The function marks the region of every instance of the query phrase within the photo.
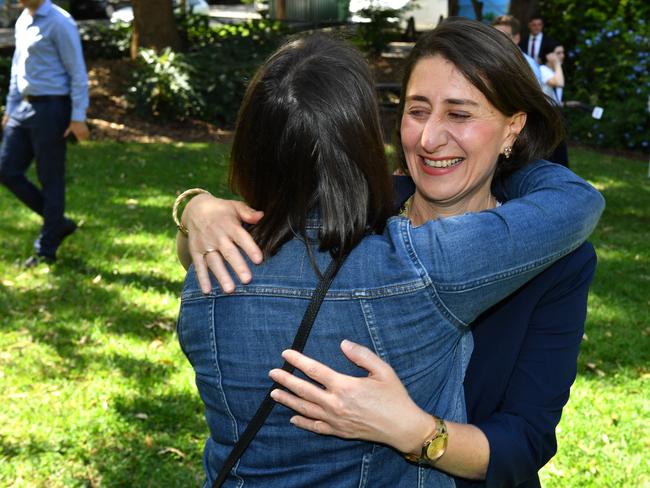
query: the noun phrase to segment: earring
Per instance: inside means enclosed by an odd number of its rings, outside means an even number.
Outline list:
[[[507,146],[506,148],[505,146],[503,153],[505,158],[508,159],[511,157],[512,151],[512,146]]]

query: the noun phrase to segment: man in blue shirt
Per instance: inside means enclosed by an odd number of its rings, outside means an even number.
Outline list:
[[[88,128],[85,121],[88,104],[88,80],[78,30],[71,16],[49,0],[19,0],[24,9],[15,25],[15,50],[12,62],[11,78],[5,113],[2,122],[4,130],[0,155],[0,181],[31,209],[43,217],[43,225],[39,236],[34,243],[35,254],[24,263],[29,267],[45,262],[53,262],[56,258],[56,251],[64,239],[77,229],[76,223],[64,217],[66,138],[84,140],[88,138]],[[40,189],[27,179],[25,174],[32,160],[36,161],[37,174],[41,185]]]
[[[514,16],[508,15],[505,15],[495,18],[492,24],[496,29],[502,32],[512,39],[515,44],[520,45],[520,23]],[[522,50],[522,53],[529,65],[540,85],[543,86],[543,83],[539,64],[530,56]]]

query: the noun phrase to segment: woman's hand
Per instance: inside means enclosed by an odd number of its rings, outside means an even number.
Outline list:
[[[366,347],[346,340],[341,343],[341,349],[348,359],[369,372],[368,376],[359,378],[341,374],[314,360],[293,350],[287,350],[282,353],[283,358],[325,389],[280,369],[270,371],[270,377],[291,392],[276,389],[271,393],[272,399],[299,413],[290,420],[295,426],[320,434],[359,439],[387,444],[402,452],[420,453],[423,442],[435,429],[435,420],[414,403],[392,368]]]
[[[549,52],[546,56],[547,63],[551,69],[555,69],[558,63],[558,59],[555,53],[553,52]]]
[[[191,199],[183,211],[182,222],[189,231],[187,238],[179,237],[177,241],[179,258],[184,266],[188,267],[190,258],[194,265],[201,288],[204,293],[210,292],[211,286],[208,269],[212,271],[224,292],[229,293],[235,290],[235,285],[225,262],[229,264],[241,283],[248,283],[251,279],[251,272],[242,256],[241,250],[255,263],[262,262],[262,253],[250,235],[242,226],[242,222],[256,224],[263,216],[263,212],[257,211],[238,201],[220,199],[208,194],[202,194]]]

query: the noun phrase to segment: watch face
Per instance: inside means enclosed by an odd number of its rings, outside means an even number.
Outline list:
[[[431,441],[427,447],[426,452],[427,456],[429,460],[436,461],[445,452],[447,444],[447,435],[441,435]]]

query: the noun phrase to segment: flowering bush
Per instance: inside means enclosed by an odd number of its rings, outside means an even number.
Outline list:
[[[606,0],[590,0],[583,2],[574,2],[567,0],[541,0],[541,5],[547,21],[546,33],[563,44],[568,57],[565,63],[566,84],[564,100],[575,100],[604,107],[605,111],[602,120],[591,119],[590,114],[567,109],[568,130],[571,137],[582,142],[609,147],[648,151],[650,143],[650,46],[650,4],[642,0],[630,0],[626,2],[610,2]]]

